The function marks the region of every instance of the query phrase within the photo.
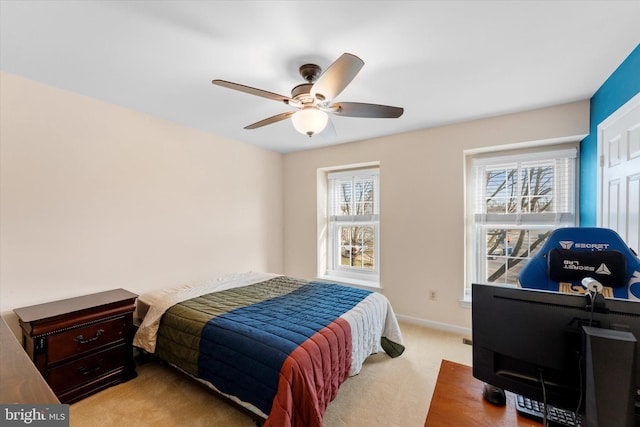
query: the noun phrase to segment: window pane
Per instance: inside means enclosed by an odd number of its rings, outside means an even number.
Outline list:
[[[487,282],[511,284],[516,284],[520,272],[529,259],[538,252],[550,233],[551,229],[540,230],[522,229],[489,229],[486,233],[486,277],[482,278]]]
[[[351,215],[352,185],[351,180],[347,181],[339,181],[338,186],[339,191],[337,192],[338,202],[337,206],[338,210],[334,214],[341,215]]]
[[[370,215],[374,214],[374,181],[370,178],[354,180],[354,187],[355,215]]]
[[[341,226],[339,230],[340,238],[340,265],[345,267],[370,270],[375,268],[375,248],[374,244],[375,232],[375,226]]]
[[[553,211],[553,178],[554,168],[550,165],[544,165],[532,167],[523,167],[522,172],[523,183],[522,194],[523,201],[522,204],[522,212],[532,212],[530,213]]]
[[[487,231],[486,235],[487,239],[486,246],[487,249],[486,254],[489,256],[498,256],[502,255],[503,245],[504,247],[504,230],[496,229],[492,229]]]
[[[505,257],[495,257],[487,261],[487,269],[488,277],[484,280],[488,283],[495,283],[504,284],[509,283],[505,280],[507,279],[506,273],[505,275],[507,258]]]
[[[520,194],[518,190],[518,180],[517,169],[507,169],[506,172],[507,200],[507,206],[506,213],[513,213],[517,212],[518,207],[518,203]]]
[[[517,283],[518,277],[519,272],[524,264],[523,264],[521,259],[517,259],[507,258],[506,263],[507,268],[504,277],[504,283],[511,284]]]
[[[489,198],[495,197],[497,198],[506,196],[506,171],[502,170],[487,170],[487,194]]]
[[[486,193],[485,208],[487,213],[502,213],[506,212],[507,201],[506,178],[506,174],[504,170],[488,170],[486,180]]]
[[[530,231],[529,248],[529,258],[535,256],[540,250],[542,246],[547,239],[552,230],[551,228],[546,230],[534,230]]]
[[[485,208],[487,213],[512,213],[516,212],[520,194],[518,190],[518,182],[517,169],[507,168],[507,169],[491,170],[487,170],[486,185],[485,195],[486,193]]]

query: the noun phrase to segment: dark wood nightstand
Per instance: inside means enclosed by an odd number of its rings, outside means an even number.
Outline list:
[[[72,403],[108,387],[128,380],[136,376],[132,345],[133,333],[133,314],[137,295],[123,289],[109,291],[37,305],[15,309],[22,331],[23,347],[54,392],[62,403]]]

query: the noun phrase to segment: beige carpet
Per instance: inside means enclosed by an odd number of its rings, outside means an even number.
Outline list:
[[[370,356],[365,363],[360,374],[350,378],[343,384],[335,400],[329,405],[324,418],[324,427],[392,426],[411,427],[422,427],[424,423],[442,358],[471,365],[471,346],[462,343],[461,336],[406,323],[400,323],[407,351],[401,356],[393,360],[383,353]],[[126,383],[112,387],[70,406],[70,426],[75,427],[122,427],[131,425],[160,427],[183,426],[249,427],[255,425],[250,417],[218,398],[210,394],[199,385],[172,369],[153,362],[141,365],[137,367],[138,377]]]

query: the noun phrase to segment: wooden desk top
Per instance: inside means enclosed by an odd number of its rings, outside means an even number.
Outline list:
[[[482,396],[483,383],[472,376],[472,368],[467,366],[445,360],[443,360],[440,369],[434,392],[425,423],[425,427],[532,427],[542,426],[542,424],[518,415],[515,408],[515,395],[506,391],[507,402],[505,407],[495,406],[485,401]]]
[[[59,404],[59,400],[45,381],[4,320],[0,318],[0,402],[6,404]]]

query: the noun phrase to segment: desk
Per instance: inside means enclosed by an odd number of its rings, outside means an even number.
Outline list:
[[[443,360],[440,369],[434,392],[424,427],[523,427],[542,426],[542,424],[523,417],[517,414],[515,407],[515,397],[511,392],[506,392],[507,400],[506,406],[502,407],[495,406],[485,401],[482,396],[483,383],[472,376],[472,368],[467,366],[445,360]]]

